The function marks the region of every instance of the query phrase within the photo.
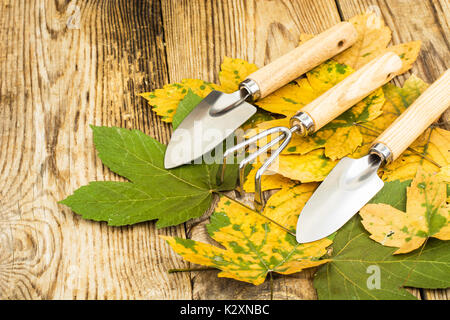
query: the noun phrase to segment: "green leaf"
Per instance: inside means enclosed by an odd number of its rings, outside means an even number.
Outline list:
[[[331,262],[319,268],[314,280],[314,285],[317,290],[319,299],[416,299],[404,287],[431,288],[445,288],[450,287],[450,243],[430,238],[423,250],[418,250],[409,254],[392,255],[396,248],[385,247],[371,240],[360,222],[360,217],[356,216],[338,231],[333,244]],[[384,190],[371,201],[387,203],[400,209],[406,201],[406,193],[401,189],[406,187],[409,183],[394,181],[385,184]],[[374,270],[378,269],[380,277],[379,288],[368,286],[368,282],[373,285]],[[403,195],[401,199],[396,193]]]
[[[382,203],[389,204],[395,208],[402,211],[406,211],[406,188],[411,184],[411,180],[407,180],[403,181],[396,180],[394,181],[385,183],[384,187],[368,202],[373,204]]]
[[[213,192],[234,189],[236,181],[236,166],[230,165],[227,170],[224,183],[218,187],[216,183],[216,174],[219,166],[215,164],[187,165],[170,170],[163,169],[164,155],[166,147],[142,132],[114,127],[93,127],[94,142],[98,151],[98,155],[104,164],[116,173],[130,180],[130,182],[115,182],[111,181],[93,182],[76,190],[73,194],[61,202],[86,219],[98,221],[107,221],[109,225],[117,226],[134,224],[140,222],[156,219],[158,228],[180,224],[190,219],[199,217],[210,207]]]
[[[186,116],[203,100],[203,98],[194,93],[191,89],[188,89],[188,93],[186,95],[180,102],[178,106],[175,114],[172,121],[173,129],[176,129]]]

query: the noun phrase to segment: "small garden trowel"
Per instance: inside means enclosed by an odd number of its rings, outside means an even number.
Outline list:
[[[356,30],[350,22],[342,22],[300,45],[298,47],[248,76],[240,85],[238,91],[228,94],[217,91],[213,91],[198,104],[194,109],[182,122],[173,133],[165,154],[164,166],[168,169],[173,168],[192,161],[211,151],[251,117],[256,111],[255,107],[245,101],[252,101],[263,98],[298,77],[346,49],[355,43],[358,35]]]
[[[377,174],[379,167],[396,160],[406,148],[450,106],[450,68],[433,84],[397,119],[377,138],[367,155],[359,159],[343,158],[330,173],[317,189],[306,204],[300,214],[297,225],[296,238],[299,243],[306,243],[315,241],[328,236],[340,228],[372,198],[381,190],[384,184]]]

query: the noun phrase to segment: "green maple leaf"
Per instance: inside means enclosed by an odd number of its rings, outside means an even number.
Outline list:
[[[355,216],[343,228],[339,230],[334,240],[331,262],[319,268],[314,280],[314,285],[317,290],[319,299],[416,299],[403,287],[431,288],[445,288],[450,287],[450,243],[430,238],[423,250],[418,250],[409,254],[393,255],[396,248],[385,247],[370,239],[368,234],[362,226],[359,216]],[[387,203],[401,210],[405,210],[406,196],[405,188],[409,185],[410,181],[400,182],[395,181],[386,183],[384,189],[370,202],[375,203]],[[379,288],[368,285],[369,278],[377,268],[379,272]]]
[[[190,219],[200,217],[210,206],[214,192],[234,189],[236,181],[236,173],[235,166],[231,165],[226,172],[224,183],[219,186],[216,183],[216,175],[219,165],[213,164],[187,165],[170,170],[164,169],[164,154],[167,147],[138,130],[130,130],[114,127],[98,127],[92,126],[94,137],[94,142],[98,151],[98,155],[104,164],[114,172],[128,179],[131,182],[122,182],[106,181],[92,182],[80,188],[60,203],[65,204],[84,218],[99,221],[107,221],[109,225],[117,226],[128,225],[151,220],[158,219],[156,226],[160,228],[180,224]]]

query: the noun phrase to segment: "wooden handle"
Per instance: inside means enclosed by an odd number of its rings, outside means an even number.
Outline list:
[[[419,135],[423,133],[450,105],[450,68],[423,93],[419,97],[415,102],[380,135],[374,143],[382,143],[387,146],[392,153],[392,161],[399,157],[403,151],[417,139]]]
[[[370,62],[346,78],[300,110],[301,112],[305,112],[314,120],[314,131],[316,131],[332,120],[366,97],[375,90],[391,80],[402,69],[402,61],[394,52],[388,52]]]
[[[247,78],[255,81],[259,88],[259,98],[263,98],[288,83],[332,57],[346,49],[356,42],[357,36],[357,31],[350,22],[342,22],[329,29],[301,45],[267,65],[248,76]]]

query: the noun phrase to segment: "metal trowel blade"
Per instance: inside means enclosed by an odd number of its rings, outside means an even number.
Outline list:
[[[340,228],[372,198],[381,190],[384,184],[377,174],[380,163],[379,157],[375,155],[368,155],[358,159],[344,158],[340,161],[316,190],[306,204],[300,214],[297,225],[296,238],[299,243],[306,243],[315,241],[321,239],[330,235]]]
[[[212,91],[209,95],[202,100],[180,124],[175,131],[174,131],[165,153],[164,165],[167,170],[190,162],[211,151],[251,117],[256,111],[256,107],[242,100],[241,94],[239,91],[229,94],[223,93],[219,91]],[[210,112],[213,110],[224,110],[221,112]]]

